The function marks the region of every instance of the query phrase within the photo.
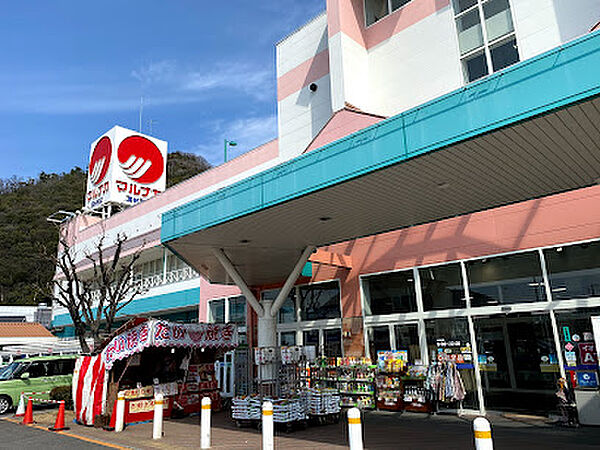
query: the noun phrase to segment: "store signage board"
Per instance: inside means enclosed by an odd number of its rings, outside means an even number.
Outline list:
[[[569,342],[565,345],[565,349],[568,351],[572,351],[575,348],[574,345]]]
[[[565,359],[568,367],[569,366],[576,366],[577,364],[577,357],[575,352],[573,351],[565,351]]]
[[[121,127],[115,126],[91,144],[85,203],[86,209],[96,210],[108,204],[133,205],[152,197],[164,191],[166,187],[166,178],[167,142]]]
[[[102,358],[108,370],[110,370],[115,361],[124,359],[140,352],[149,347],[229,348],[237,347],[237,327],[232,324],[210,324],[202,323],[180,324],[156,320],[149,320],[113,338],[102,351]]]
[[[578,345],[581,364],[587,365],[590,364],[597,364],[598,360],[596,352],[596,345],[592,342],[588,342],[586,343],[579,343]]]

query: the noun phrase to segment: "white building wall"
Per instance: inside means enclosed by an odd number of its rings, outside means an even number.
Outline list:
[[[515,28],[521,60],[528,59],[587,33],[592,26],[600,20],[600,0],[511,0],[511,6],[515,23]]]
[[[385,41],[370,49],[369,54],[369,86],[371,101],[370,111],[389,116],[397,114],[458,88],[464,83],[460,62],[457,35],[452,7],[447,7],[403,30]]]
[[[278,78],[295,68],[322,51],[328,48],[327,33],[327,17],[325,12],[324,12],[307,23],[297,30],[280,41],[276,45],[276,69]]]
[[[285,160],[295,157],[302,153],[331,117],[332,113],[331,99],[330,76],[328,75],[314,81],[318,88],[316,92],[312,92],[307,86],[287,97],[278,103],[280,134],[279,140],[280,146],[280,157]]]
[[[329,40],[332,95],[332,104],[334,112],[340,110],[348,103],[366,112],[373,112],[369,84],[369,54],[364,47],[343,33],[338,33]]]
[[[30,306],[8,305],[2,305],[0,308],[0,317],[13,318],[17,318],[24,317],[26,322],[34,322],[34,316],[38,306]]]
[[[316,80],[310,80],[318,85],[317,92],[311,92],[306,84],[295,92],[278,101],[278,130],[280,159],[286,160],[297,156],[302,153],[330,118],[332,114],[330,81],[329,74]],[[310,60],[320,53],[328,50],[327,21],[327,15],[323,13],[277,44],[277,76],[278,80],[283,76]],[[299,82],[306,81],[299,78]]]

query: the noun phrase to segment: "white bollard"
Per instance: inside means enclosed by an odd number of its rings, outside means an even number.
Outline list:
[[[162,393],[158,393],[155,395],[154,408],[153,433],[153,439],[161,439],[163,435],[163,410],[164,398]]]
[[[118,392],[118,396],[116,409],[115,432],[122,432],[124,428],[125,403],[125,395],[123,391]]]
[[[348,410],[348,426],[349,444],[350,450],[363,450],[363,444],[360,414],[360,410],[355,407]]]
[[[491,434],[491,429],[489,421],[483,417],[478,417],[473,421],[473,425],[476,450],[493,450],[493,442]]]
[[[264,401],[262,408],[262,450],[274,450],[274,437],[273,414],[273,404],[269,401]]]
[[[211,447],[211,401],[209,397],[203,397],[201,403],[201,449],[207,449]]]

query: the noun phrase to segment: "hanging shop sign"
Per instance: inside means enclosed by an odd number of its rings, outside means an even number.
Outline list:
[[[181,324],[157,320],[150,320],[114,337],[108,344],[101,353],[107,369],[111,368],[115,361],[127,358],[149,347],[181,347],[204,348],[232,348],[237,346],[237,327],[233,324],[209,324],[203,323]]]
[[[580,359],[581,364],[597,364],[598,362],[595,345],[593,342],[587,342],[585,343],[580,343],[578,344]]]
[[[576,366],[577,364],[577,359],[576,352],[572,351],[565,351],[565,359],[567,366]]]

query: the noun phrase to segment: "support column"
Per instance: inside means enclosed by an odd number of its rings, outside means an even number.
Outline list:
[[[240,289],[248,302],[253,307],[259,318],[265,314],[265,310],[261,306],[248,286],[231,262],[222,249],[213,248],[213,253],[224,269]]]
[[[304,250],[290,274],[281,289],[271,307],[267,308],[265,307],[266,314],[275,317],[288,296],[290,292],[301,273],[304,266],[315,249],[315,246],[307,246]]]
[[[277,316],[273,316],[269,314],[265,314],[258,317],[258,347],[273,347],[277,346],[277,337],[276,333],[277,325]],[[265,311],[269,311],[272,306],[273,302],[272,300],[262,300],[262,306]]]

